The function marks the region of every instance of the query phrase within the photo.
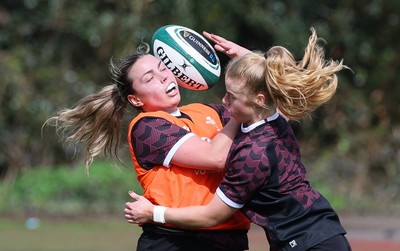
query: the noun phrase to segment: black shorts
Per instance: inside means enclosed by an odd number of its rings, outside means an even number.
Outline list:
[[[196,251],[239,251],[248,250],[248,239],[246,230],[207,230],[185,231],[160,227],[150,224],[143,225],[143,232],[140,237],[137,244],[137,251]]]
[[[340,234],[332,237],[316,245],[309,249],[307,250],[310,251],[350,251],[352,250],[350,245],[347,239],[344,235]]]

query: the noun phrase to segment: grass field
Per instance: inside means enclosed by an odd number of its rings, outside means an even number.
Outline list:
[[[0,218],[0,250],[5,251],[84,251],[135,250],[137,239],[141,231],[137,226],[126,223],[123,219],[110,218],[70,220],[68,219],[40,219],[40,224],[38,228],[30,230],[25,227],[25,219],[8,219]]]
[[[136,243],[141,231],[139,226],[127,224],[121,214],[121,218],[117,217],[101,217],[96,219],[92,217],[80,219],[58,218],[48,218],[40,219],[40,224],[36,229],[30,230],[25,226],[26,219],[0,217],[0,251],[111,251],[134,251],[136,248]],[[396,251],[400,250],[400,218],[384,218],[368,219],[360,217],[353,218],[344,218],[344,221],[348,227],[350,240],[354,251]],[[253,251],[269,250],[269,248],[263,231],[259,226],[252,225],[248,235],[250,250]]]
[[[135,225],[131,225],[125,222],[121,215],[121,218],[111,217],[113,218],[85,219],[40,219],[40,224],[36,229],[30,230],[25,226],[26,219],[14,219],[0,218],[0,250],[3,251],[111,251],[124,251],[136,249],[136,242],[142,230]],[[253,232],[249,233],[250,245],[250,250],[268,250],[266,243],[265,235],[259,231],[254,231],[258,227],[253,226]]]

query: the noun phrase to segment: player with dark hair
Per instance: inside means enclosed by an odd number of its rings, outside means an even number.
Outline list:
[[[306,170],[301,160],[300,150],[294,134],[287,120],[276,111],[280,110],[288,119],[297,120],[309,115],[317,108],[331,99],[335,92],[338,80],[336,74],[346,68],[341,61],[325,60],[323,49],[317,44],[318,38],[313,28],[302,61],[296,62],[292,54],[284,47],[274,46],[265,53],[253,52],[233,59],[227,67],[225,76],[226,94],[223,101],[235,120],[241,123],[241,127],[235,138],[228,156],[225,176],[211,202],[206,205],[176,208],[152,205],[147,199],[132,192],[130,193],[135,202],[127,202],[124,211],[128,223],[138,223],[155,222],[195,228],[215,226],[240,210],[253,222],[264,229],[272,251],[285,250],[293,251],[316,250],[348,251],[352,249],[345,237],[346,231],[342,226],[338,216],[324,197],[312,187],[306,178]]]
[[[128,134],[129,146],[137,176],[146,197],[154,203],[175,207],[203,204],[210,202],[225,172],[224,167],[229,149],[239,124],[233,120],[225,106],[214,104],[191,104],[184,106],[179,106],[181,98],[178,86],[174,75],[161,61],[149,53],[149,49],[146,44],[136,53],[128,56],[118,63],[111,61],[110,71],[114,82],[97,93],[82,98],[75,107],[63,110],[46,122],[54,124],[64,140],[74,143],[84,143],[86,147],[85,156],[87,173],[94,157],[104,150],[107,155],[115,155],[120,144],[121,122],[128,104],[139,109],[140,113],[130,123]],[[198,230],[180,228],[171,224],[147,224],[143,226],[143,232],[137,245],[137,250],[235,250],[239,251],[248,249],[247,233],[251,223],[240,211],[215,226]],[[232,55],[249,52],[247,50],[229,42]]]

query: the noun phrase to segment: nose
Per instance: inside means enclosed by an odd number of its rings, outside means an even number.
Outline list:
[[[222,100],[222,102],[225,106],[229,105],[227,103],[227,94],[225,94]]]
[[[166,74],[167,73],[159,72],[158,75],[158,79],[159,79],[161,83],[165,83],[166,82],[168,78]]]

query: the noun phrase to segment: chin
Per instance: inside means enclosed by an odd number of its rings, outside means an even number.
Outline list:
[[[233,118],[236,122],[240,123],[243,123],[241,120],[236,118],[232,116],[232,120]]]
[[[174,103],[173,101],[173,105],[177,107],[179,106],[181,100],[180,97],[176,100],[175,101]]]

